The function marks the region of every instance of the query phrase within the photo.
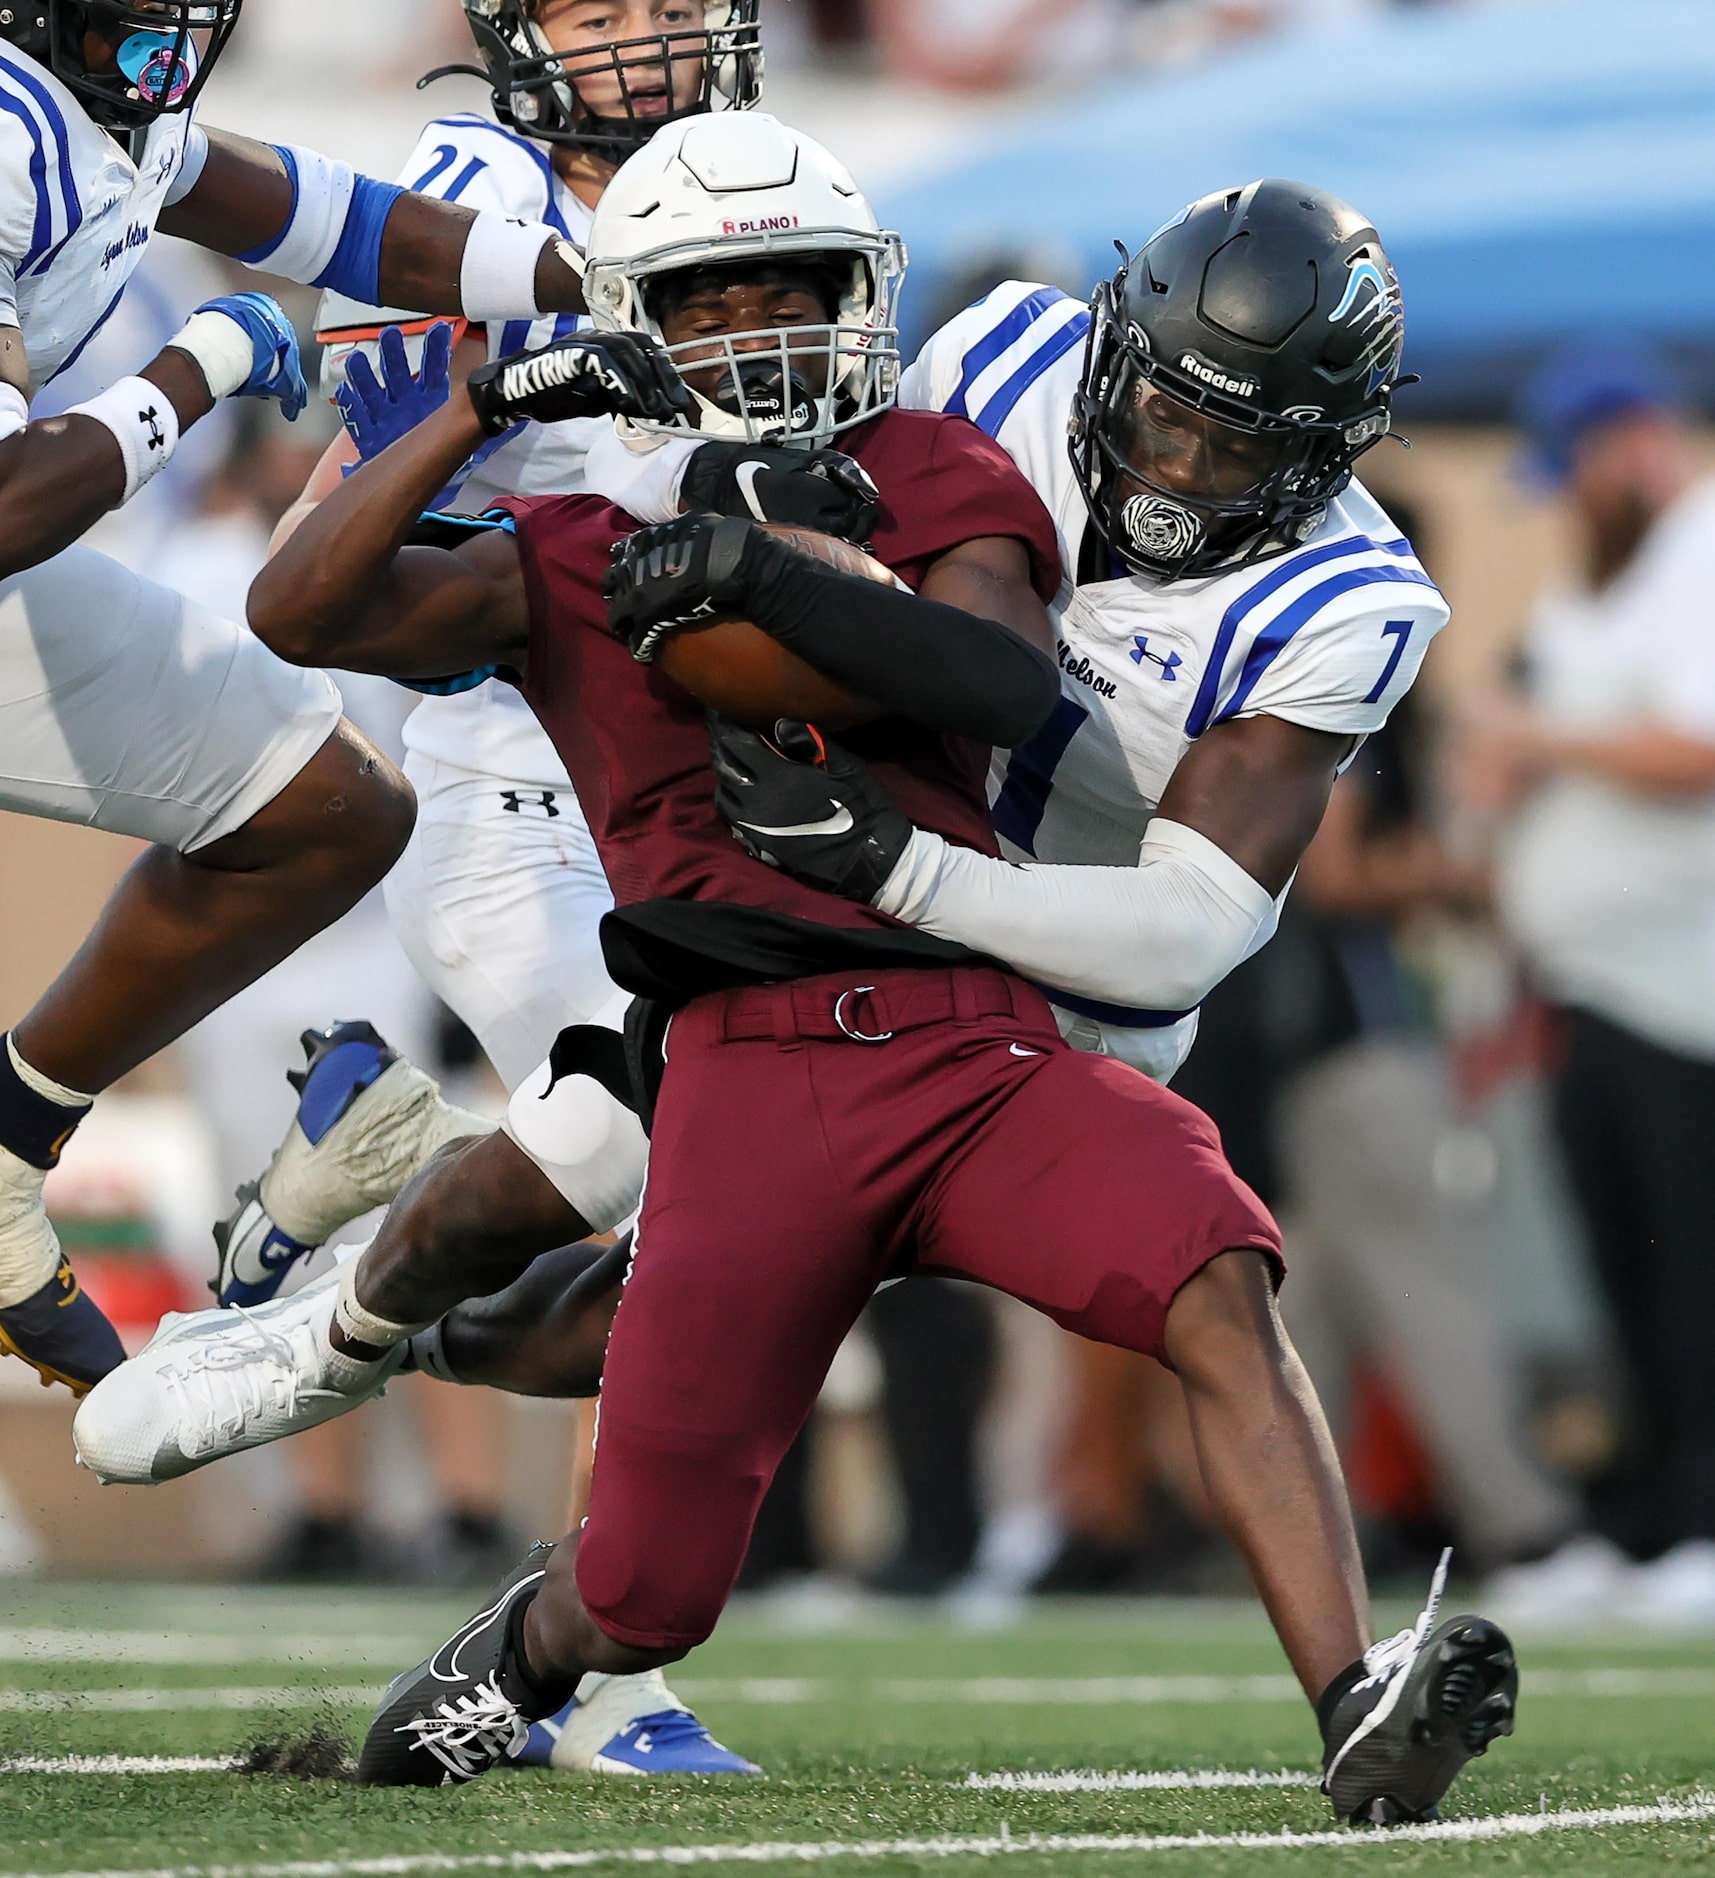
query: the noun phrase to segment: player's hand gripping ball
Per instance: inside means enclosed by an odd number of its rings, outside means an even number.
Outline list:
[[[745,724],[766,726],[785,716],[839,729],[871,722],[881,707],[836,683],[771,637],[752,615],[765,602],[769,584],[798,555],[820,561],[836,573],[901,586],[894,573],[858,547],[814,530],[698,514],[638,531],[616,545],[604,586],[611,629],[642,663],[653,663],[703,705]]]
[[[875,526],[880,497],[874,482],[856,460],[838,451],[712,441],[699,447],[688,461],[681,482],[682,505],[688,513],[709,512],[807,528],[862,545],[868,542]]]
[[[546,346],[481,366],[466,381],[472,406],[488,435],[499,435],[526,419],[547,423],[615,415],[666,424],[692,407],[691,392],[656,342],[644,334],[580,332]]]
[[[889,879],[914,831],[862,761],[806,724],[781,719],[767,736],[710,714],[711,752],[717,779],[717,806],[741,844],[756,858],[814,886],[855,901],[870,903]]]

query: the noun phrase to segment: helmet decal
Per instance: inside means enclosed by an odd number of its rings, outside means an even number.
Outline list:
[[[183,99],[197,71],[197,53],[194,41],[186,41],[181,55],[178,34],[167,32],[140,32],[131,34],[119,47],[117,61],[120,71],[131,80],[140,98],[147,104],[176,105]]]
[[[1183,561],[1201,544],[1205,531],[1203,521],[1189,508],[1168,498],[1152,494],[1138,494],[1126,501],[1121,514],[1122,525],[1128,538],[1140,553],[1153,559],[1171,562]]]

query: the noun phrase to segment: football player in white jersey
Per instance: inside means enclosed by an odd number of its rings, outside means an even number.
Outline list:
[[[180,433],[224,395],[274,396],[294,412],[305,398],[291,327],[262,296],[231,296],[200,310],[145,371],[55,419],[30,422],[31,394],[74,360],[111,312],[157,227],[280,275],[466,316],[504,318],[581,305],[581,281],[558,228],[408,195],[314,153],[204,130],[192,115],[200,91],[237,24],[243,0],[38,0],[0,13],[0,622],[0,807],[132,833],[155,844],[126,877],[79,956],[0,1048],[0,1346],[81,1391],[121,1359],[117,1338],[63,1261],[40,1199],[44,1177],[94,1096],[351,906],[396,858],[411,826],[410,791],[342,717],[338,692],[325,676],[290,670],[249,636],[75,543],[99,517],[124,502],[171,458]],[[646,364],[643,384],[618,385],[624,366],[588,378],[569,412],[669,397]]]
[[[1410,687],[1449,609],[1394,524],[1352,475],[1355,460],[1389,431],[1404,328],[1398,283],[1375,230],[1344,203],[1305,185],[1271,179],[1201,199],[1167,224],[1085,306],[1051,287],[1007,282],[935,335],[902,380],[901,403],[965,415],[1009,450],[1048,505],[1061,536],[1066,582],[1054,607],[1063,701],[1041,734],[994,762],[990,794],[1007,861],[955,853],[935,837],[887,825],[888,872],[874,903],[897,916],[1006,960],[1047,988],[1068,1039],[1167,1078],[1192,1046],[1200,999],[1273,934],[1279,903],[1320,820],[1335,775]],[[826,819],[828,788],[792,773],[756,739],[728,781],[729,810],[740,825],[788,826],[795,789]],[[847,858],[828,837],[752,837],[778,865],[827,873]],[[854,771],[847,774],[854,812],[880,813]]]

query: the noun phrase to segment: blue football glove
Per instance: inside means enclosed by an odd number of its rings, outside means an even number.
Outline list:
[[[251,375],[233,396],[277,399],[287,420],[293,421],[307,408],[309,393],[302,371],[297,334],[280,304],[262,293],[246,292],[213,299],[195,310],[221,314],[236,323],[251,341],[254,359]]]
[[[366,463],[407,434],[449,399],[453,328],[443,322],[432,326],[426,334],[421,372],[413,377],[402,331],[394,325],[383,330],[379,342],[382,376],[379,381],[367,356],[359,350],[349,357],[345,380],[335,397],[348,431],[359,450],[360,461]]]

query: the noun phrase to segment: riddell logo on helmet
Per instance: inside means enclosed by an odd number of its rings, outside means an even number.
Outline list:
[[[1188,351],[1182,354],[1178,362],[1179,368],[1211,388],[1232,395],[1249,398],[1257,396],[1259,381],[1247,376],[1235,376]]]
[[[721,226],[723,235],[736,236],[783,231],[799,227],[800,219],[795,215],[779,215],[752,220],[724,220]]]

